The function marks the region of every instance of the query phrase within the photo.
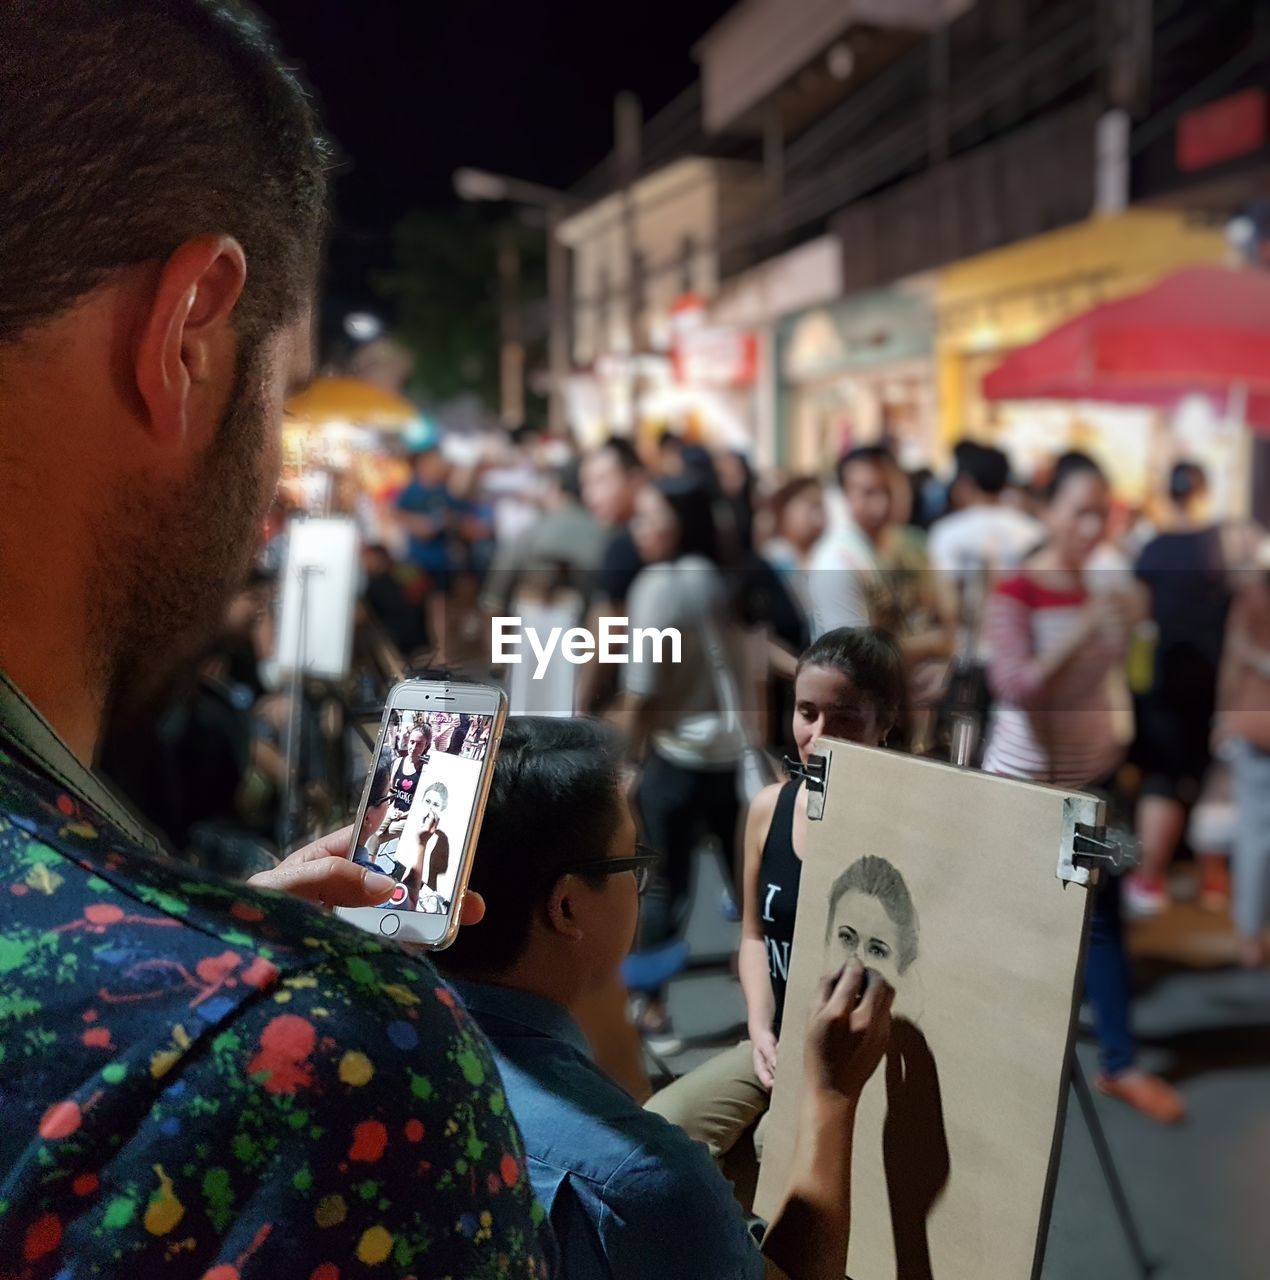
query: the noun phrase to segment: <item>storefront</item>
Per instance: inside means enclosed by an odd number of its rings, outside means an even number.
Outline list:
[[[790,473],[822,473],[831,468],[838,457],[851,447],[886,441],[908,469],[928,464],[936,441],[934,321],[928,284],[915,280],[890,289],[867,292],[787,318],[777,327],[776,354],[779,382],[778,466]]]
[[[1147,288],[1164,275],[1186,266],[1222,263],[1227,252],[1223,228],[1198,222],[1174,211],[1131,210],[1119,215],[1097,218],[952,265],[939,273],[936,289],[939,413],[938,456],[945,460],[957,440],[968,438],[994,442],[1007,451],[1018,474],[1029,476],[1065,449],[1082,448],[1105,464],[1121,500],[1137,507],[1158,489],[1160,476],[1181,452],[1207,462],[1224,478],[1233,464],[1231,433],[1222,426],[1222,413],[1201,400],[1168,415],[1135,407],[1063,402],[987,402],[982,395],[982,379],[1010,350],[1031,342],[1072,317],[1099,304]]]

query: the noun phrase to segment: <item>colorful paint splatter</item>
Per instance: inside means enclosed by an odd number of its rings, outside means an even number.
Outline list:
[[[431,967],[281,896],[247,890],[141,854],[103,820],[0,751],[0,1278],[167,1277],[203,1280],[343,1280],[356,1276],[544,1277],[554,1251],[525,1174],[521,1144],[485,1043]]]

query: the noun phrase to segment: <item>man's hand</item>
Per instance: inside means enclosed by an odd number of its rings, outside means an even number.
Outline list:
[[[840,973],[822,980],[808,1026],[805,1053],[805,1068],[809,1089],[821,1095],[836,1095],[854,1104],[885,1053],[890,1034],[890,1012],[895,992],[879,973],[852,964]]]
[[[778,1053],[778,1041],[770,1028],[751,1028],[750,1033],[755,1074],[764,1088],[771,1091],[774,1087]]]
[[[354,830],[351,825],[293,852],[276,867],[250,877],[248,883],[256,887],[276,890],[323,907],[372,907],[382,904],[391,894],[395,882],[390,878],[351,861],[348,854]],[[477,924],[484,915],[484,902],[480,895],[469,892],[464,897],[461,914],[461,925]]]

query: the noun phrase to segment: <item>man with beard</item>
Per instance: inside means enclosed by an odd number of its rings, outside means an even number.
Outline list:
[[[328,1276],[387,1262],[392,1274],[542,1277],[549,1252],[488,1046],[427,963],[345,927],[309,905],[375,905],[393,884],[344,858],[351,830],[302,851],[256,884],[291,890],[292,898],[222,880],[169,860],[91,770],[107,711],[160,687],[166,670],[197,652],[245,575],[277,476],[281,406],[289,384],[308,373],[307,321],[324,223],[326,156],[308,100],[241,9],[203,0],[5,0],[0,22],[0,542],[0,1082],[1,1258],[23,1275]]]

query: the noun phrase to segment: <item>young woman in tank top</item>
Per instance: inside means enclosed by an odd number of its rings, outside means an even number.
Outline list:
[[[766,1113],[775,1070],[790,961],[803,852],[807,839],[807,792],[799,779],[766,787],[750,806],[744,834],[743,913],[739,973],[747,1010],[748,1039],[719,1054],[654,1095],[645,1105],[703,1142],[724,1166],[743,1204],[752,1196],[756,1156],[761,1158],[761,1124],[754,1132],[753,1146],[739,1141]],[[792,730],[800,758],[805,764],[818,737],[828,736],[865,745],[881,745],[900,718],[906,690],[903,658],[890,634],[875,628],[841,628],[826,633],[803,653],[797,666]],[[869,949],[887,945],[877,939],[861,938],[859,961],[886,970],[886,960]]]
[[[764,788],[749,809],[744,836],[743,915],[739,964],[755,1073],[766,1089],[772,1089],[789,968],[804,845],[807,838],[807,790],[799,779]],[[792,731],[800,759],[805,765],[817,738],[827,736],[867,745],[882,745],[901,714],[905,688],[903,661],[897,645],[888,633],[872,628],[840,629],[827,632],[803,653],[797,667]],[[868,966],[870,958],[866,953],[860,960]]]

